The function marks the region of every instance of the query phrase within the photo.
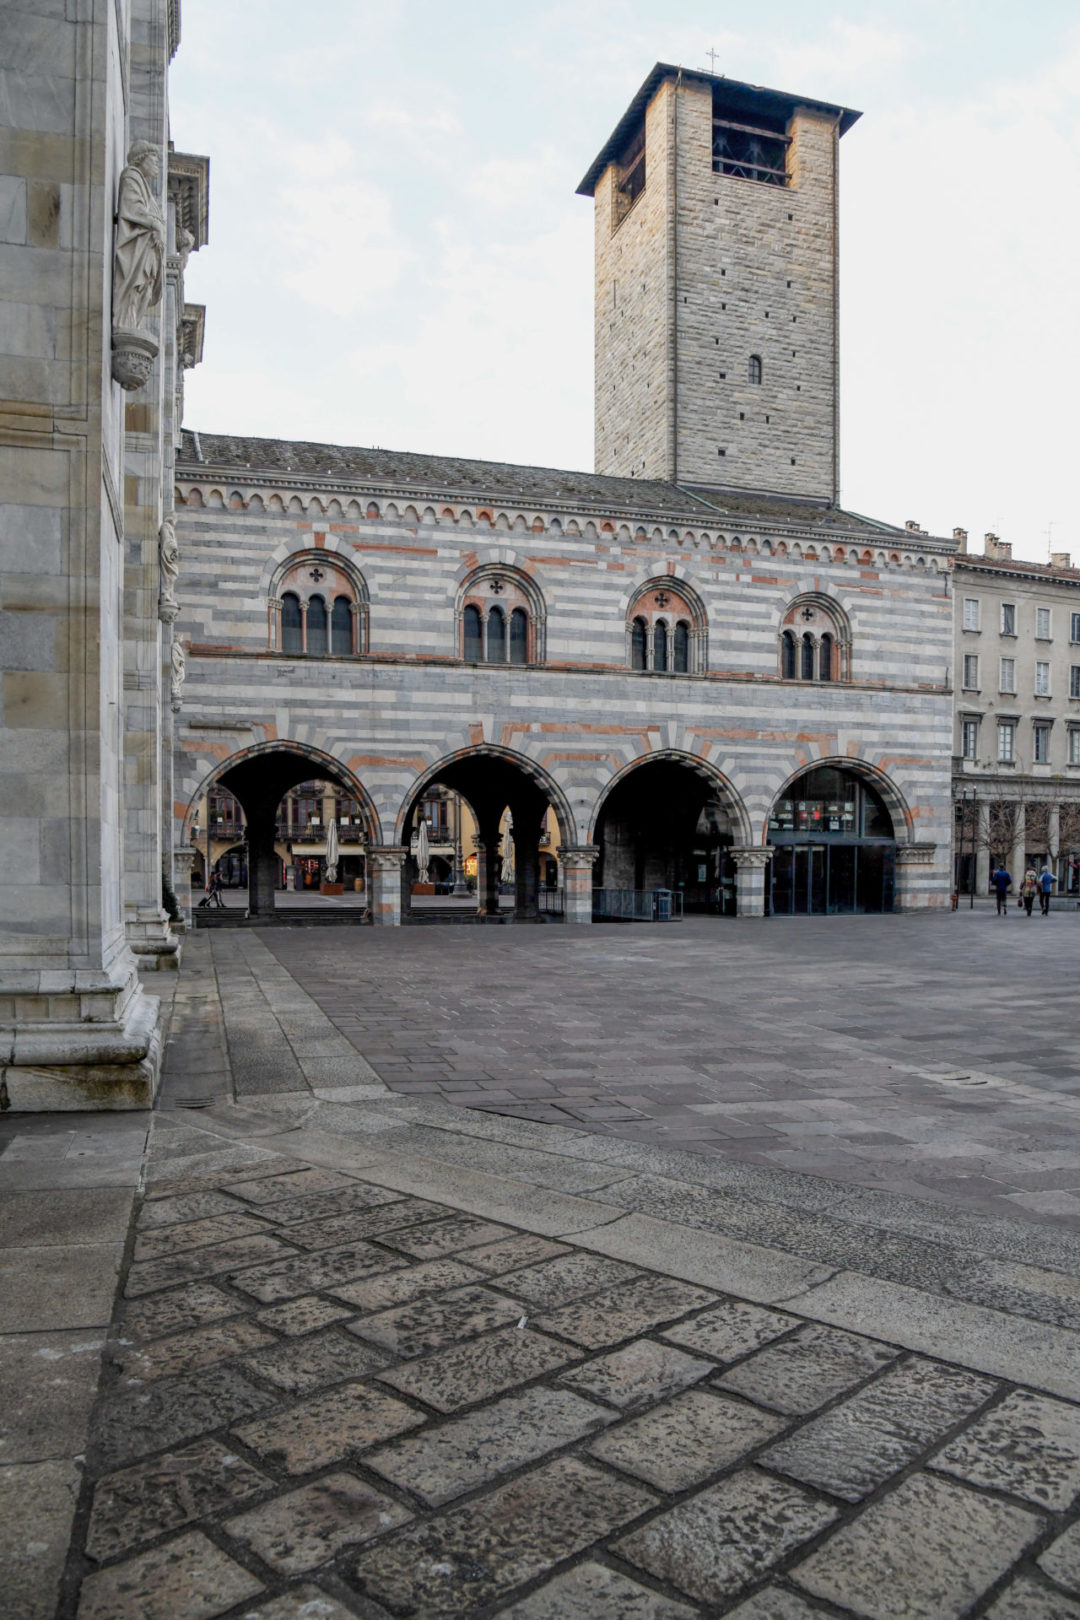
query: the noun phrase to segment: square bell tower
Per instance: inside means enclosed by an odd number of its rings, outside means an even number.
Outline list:
[[[838,140],[861,114],[848,109],[665,64],[656,64],[579,186],[595,206],[595,466],[598,473],[670,481],[702,489],[746,491],[832,503],[838,499]]]

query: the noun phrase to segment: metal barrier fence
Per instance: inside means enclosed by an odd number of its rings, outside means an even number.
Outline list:
[[[593,916],[595,920],[662,922],[683,920],[683,896],[681,892],[664,889],[646,890],[593,888]]]
[[[538,909],[541,914],[554,915],[560,916],[564,915],[564,892],[560,889],[540,888],[538,892]]]

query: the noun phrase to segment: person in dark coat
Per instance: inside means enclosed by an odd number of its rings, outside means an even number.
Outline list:
[[[998,866],[991,876],[991,884],[995,891],[997,902],[997,914],[1001,916],[1007,916],[1007,896],[1012,884],[1011,876],[1005,867],[1003,862],[999,862]]]

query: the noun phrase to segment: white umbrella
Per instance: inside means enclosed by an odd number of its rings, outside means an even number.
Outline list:
[[[502,853],[500,873],[500,881],[504,884],[508,885],[513,883],[515,879],[514,847],[512,824],[508,824],[502,839]]]
[[[330,883],[335,883],[337,879],[337,871],[339,860],[339,843],[338,824],[335,816],[331,818],[328,825],[326,843],[325,869],[326,881]]]
[[[429,881],[430,855],[428,824],[426,818],[421,817],[417,834],[416,845],[416,860],[418,881],[425,884]]]

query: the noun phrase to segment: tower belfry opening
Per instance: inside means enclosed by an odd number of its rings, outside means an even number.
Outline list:
[[[666,480],[704,490],[733,490],[833,504],[838,500],[838,405],[837,216],[839,139],[860,115],[848,108],[657,63],[578,188],[595,204],[596,469],[598,473]]]

